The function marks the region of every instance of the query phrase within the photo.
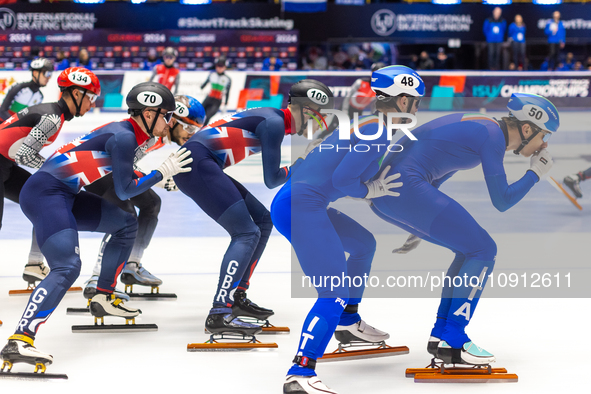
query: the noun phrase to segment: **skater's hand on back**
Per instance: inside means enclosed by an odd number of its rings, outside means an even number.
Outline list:
[[[543,149],[540,151],[535,153],[531,156],[530,163],[530,170],[534,172],[538,177],[540,179],[549,172],[553,165],[553,160],[550,154],[547,149]]]
[[[400,193],[392,191],[391,189],[399,188],[404,184],[401,182],[392,182],[401,176],[399,172],[386,178],[391,166],[387,166],[381,173],[379,178],[373,181],[369,181],[364,184],[368,187],[368,192],[364,199],[371,199],[386,196],[393,196],[395,197],[400,196]]]
[[[421,240],[422,239],[412,234],[407,238],[407,239],[403,246],[399,248],[394,249],[392,252],[393,253],[401,254],[405,254],[417,248],[417,247]]]
[[[169,156],[162,164],[157,170],[163,175],[163,179],[167,179],[179,173],[190,172],[192,167],[185,167],[194,160],[190,157],[191,152],[185,148],[181,148],[181,149],[174,153]]]

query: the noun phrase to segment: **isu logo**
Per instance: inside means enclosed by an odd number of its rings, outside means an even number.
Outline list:
[[[16,25],[16,14],[11,10],[7,8],[0,8],[0,29],[5,30],[11,29],[14,30]]]
[[[377,35],[384,36],[388,36],[393,33],[396,29],[396,17],[395,13],[388,9],[381,9],[374,13],[371,19],[371,26],[373,30]]]

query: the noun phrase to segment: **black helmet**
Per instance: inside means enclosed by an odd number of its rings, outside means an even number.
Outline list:
[[[290,105],[292,102],[292,98],[301,98],[294,104],[308,103],[317,105],[321,108],[333,108],[334,104],[333,100],[334,96],[331,90],[322,82],[312,79],[304,79],[291,86],[289,93],[288,102]]]
[[[144,82],[133,87],[126,97],[126,103],[128,107],[128,113],[134,116],[140,116],[149,135],[153,137],[152,132],[158,117],[160,113],[165,113],[165,119],[168,123],[172,117],[173,112],[176,108],[174,96],[170,90],[162,84],[154,82]],[[143,115],[143,111],[147,108],[158,108],[157,115],[150,128],[147,124]]]
[[[178,52],[175,48],[171,47],[168,47],[162,52],[162,56],[174,56],[175,58],[178,57]]]
[[[303,121],[304,117],[303,111],[304,107],[311,105],[318,106],[318,109],[330,109],[334,108],[334,96],[331,90],[322,82],[312,79],[304,79],[291,86],[287,103],[296,105],[299,107],[300,117],[302,120],[301,126],[297,133],[299,135],[303,135],[306,126]],[[316,112],[313,108],[312,112]]]
[[[371,71],[373,72],[382,68],[386,67],[386,64],[382,62],[376,62],[371,65]]]
[[[218,66],[226,66],[227,64],[227,60],[225,56],[221,56],[215,59],[215,65]]]
[[[40,57],[31,61],[29,65],[30,70],[33,71],[39,70],[40,71],[53,71],[54,69],[54,64],[51,60],[44,58]]]

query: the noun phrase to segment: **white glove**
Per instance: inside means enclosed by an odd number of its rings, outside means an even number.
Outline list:
[[[174,178],[167,178],[169,179],[164,179],[154,185],[154,186],[165,189],[165,190],[170,191],[177,191],[179,190],[176,184],[173,179]]]
[[[381,173],[379,178],[373,181],[369,181],[364,184],[368,187],[368,192],[364,199],[371,199],[380,197],[385,196],[394,196],[396,197],[400,195],[400,193],[391,191],[391,189],[402,187],[403,183],[401,182],[391,183],[400,177],[400,173],[397,173],[386,178],[385,178],[391,167],[392,166],[387,166]]]
[[[170,191],[175,192],[173,191],[178,191],[179,189],[175,182],[173,178],[168,178],[170,179],[167,179],[165,184],[164,185],[164,189],[170,192]]]
[[[403,246],[399,248],[394,249],[392,252],[393,253],[401,254],[405,254],[415,249],[421,241],[421,238],[418,237],[412,234],[407,238],[407,239]]]
[[[550,170],[553,164],[553,160],[550,154],[547,149],[544,149],[532,155],[530,161],[530,170],[534,172],[538,177],[540,179]]]
[[[179,173],[190,172],[191,168],[185,166],[191,163],[194,160],[188,156],[192,153],[185,148],[181,148],[181,149],[174,153],[169,156],[162,164],[157,170],[163,175],[163,179],[167,179]]]

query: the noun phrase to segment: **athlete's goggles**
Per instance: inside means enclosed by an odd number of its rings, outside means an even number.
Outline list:
[[[46,71],[42,74],[47,78],[50,78],[52,75],[52,71]]]
[[[552,135],[552,133],[544,130],[541,130],[541,132],[543,135],[543,142],[548,142],[548,141]]]
[[[163,115],[164,119],[166,123],[170,123],[171,120],[174,113],[173,111],[166,112],[162,112],[161,113],[162,109],[157,109],[159,110],[148,110],[151,112],[155,112],[159,114],[159,115]]]
[[[88,97],[91,104],[94,104],[96,101],[98,97],[98,95],[90,92],[86,92],[86,94]]]
[[[185,131],[187,131],[189,134],[193,134],[202,126],[190,125],[182,121],[177,119],[177,121]]]

